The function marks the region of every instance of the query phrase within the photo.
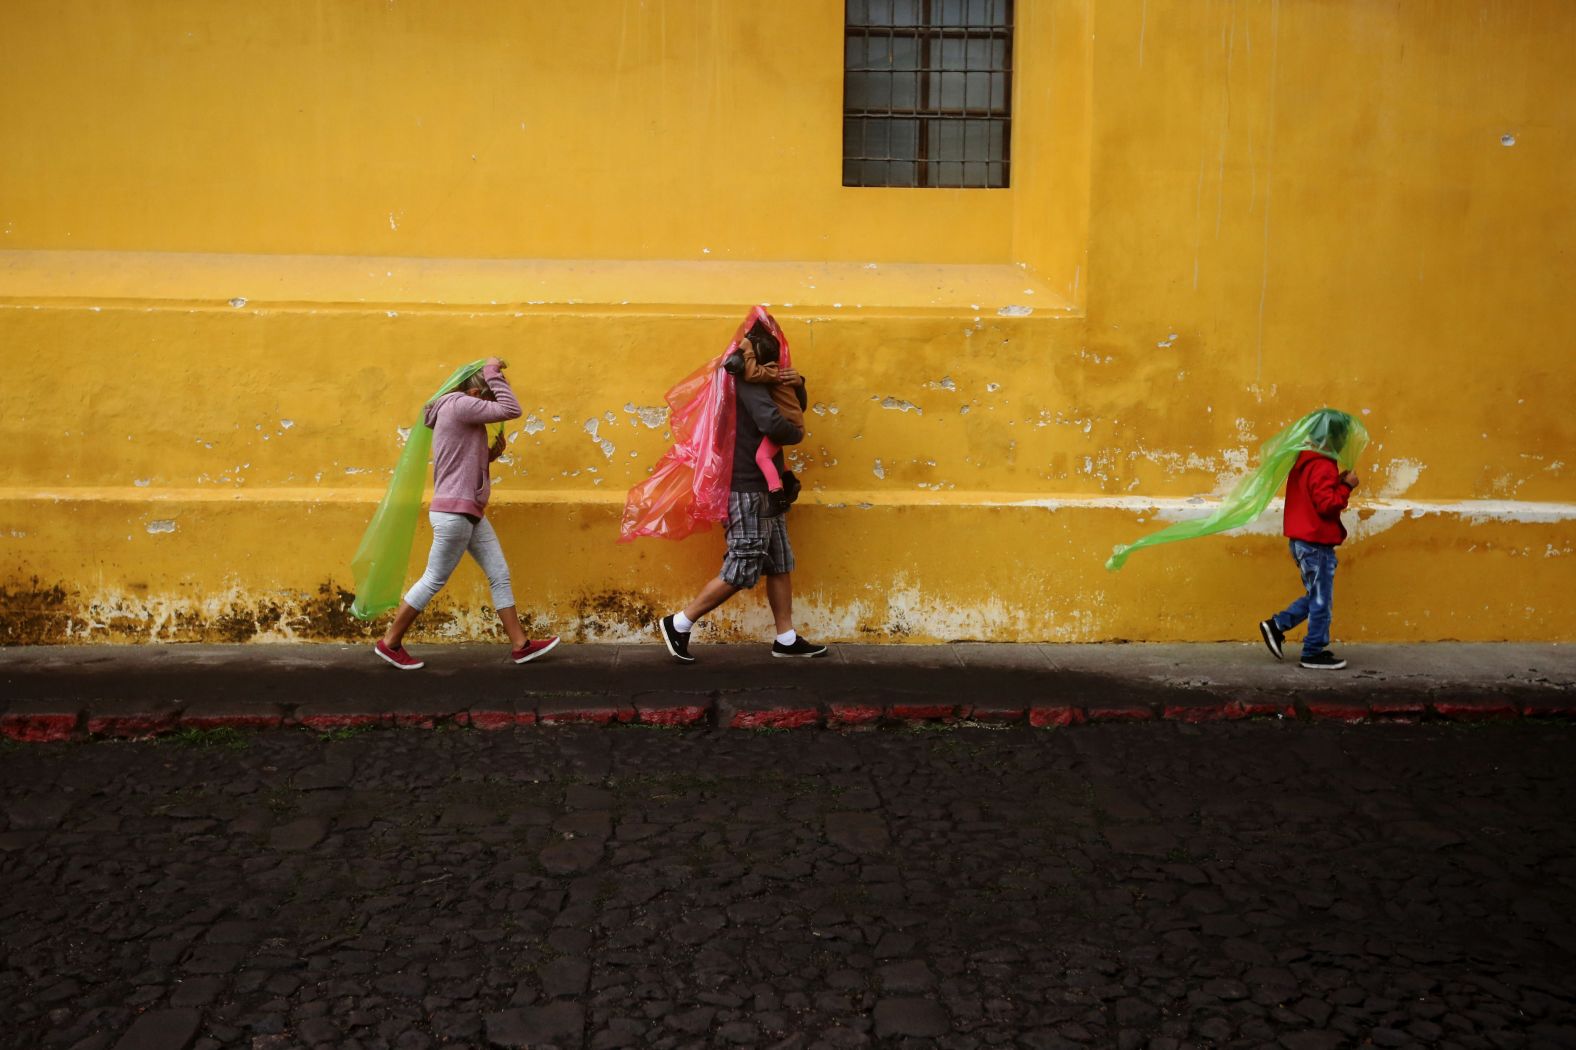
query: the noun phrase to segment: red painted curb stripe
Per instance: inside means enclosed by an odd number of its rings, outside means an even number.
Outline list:
[[[1027,709],[1023,707],[1004,707],[978,706],[970,709],[968,718],[974,721],[996,724],[1009,724],[1023,721],[1027,715]]]
[[[890,717],[901,720],[921,720],[950,719],[955,717],[957,709],[955,705],[902,703],[890,706]]]
[[[829,706],[827,725],[835,727],[851,727],[871,725],[879,722],[883,714],[882,708],[878,705],[862,704],[834,703]]]
[[[1051,706],[1049,707],[1032,707],[1029,712],[1029,722],[1031,726],[1042,728],[1051,727],[1066,727],[1083,723],[1087,720],[1084,711],[1080,708],[1068,706]]]
[[[1420,700],[1391,700],[1379,699],[1368,702],[1370,713],[1379,718],[1421,718],[1427,714],[1427,704]]]
[[[742,711],[735,712],[728,725],[734,729],[760,729],[764,728],[791,729],[805,728],[820,725],[820,710],[813,708],[786,708],[781,709]]]
[[[1350,724],[1365,721],[1369,716],[1368,705],[1357,701],[1339,700],[1308,700],[1303,705],[1310,717],[1316,720],[1336,721]]]
[[[1194,724],[1208,722],[1240,719],[1246,717],[1247,713],[1243,705],[1237,701],[1217,701],[1200,704],[1168,704],[1163,707],[1161,718],[1170,721],[1177,721]]]
[[[71,739],[79,719],[78,713],[62,714],[39,713],[35,714],[8,714],[0,717],[0,734],[16,742],[59,742]]]
[[[363,728],[389,723],[392,717],[387,714],[360,713],[356,714],[325,714],[311,714],[298,718],[297,722],[304,727],[320,731],[330,731],[338,729]]]
[[[1436,713],[1445,718],[1462,721],[1513,719],[1519,717],[1520,712],[1515,704],[1504,700],[1486,700],[1484,701],[1435,701],[1432,705]]]
[[[664,707],[636,707],[637,720],[643,724],[673,727],[686,727],[704,724],[710,709],[704,704]]]
[[[537,716],[538,722],[545,725],[576,724],[592,724],[604,726],[616,723],[626,723],[633,720],[635,716],[634,710],[610,706],[604,707],[539,712]]]
[[[1087,711],[1089,720],[1094,722],[1117,721],[1144,721],[1153,719],[1154,713],[1148,706],[1136,703],[1089,705]]]
[[[1526,703],[1521,704],[1521,712],[1525,717],[1542,718],[1567,718],[1576,717],[1576,699],[1571,701]]]
[[[146,713],[90,715],[87,721],[87,731],[90,736],[101,737],[132,738],[157,735],[171,731],[176,727],[176,713],[172,711],[161,713]]]
[[[281,727],[284,723],[283,716],[275,714],[231,714],[229,715],[195,716],[182,716],[179,721],[181,727],[202,730],[225,728],[248,729],[269,729]]]
[[[96,738],[144,738],[172,732],[179,728],[260,730],[295,725],[318,731],[385,726],[432,728],[440,724],[458,724],[493,731],[519,726],[588,724],[604,726],[635,721],[650,725],[685,727],[706,724],[713,709],[710,703],[647,707],[614,704],[543,712],[489,708],[457,711],[315,712],[292,719],[276,710],[219,714],[178,714],[175,710],[87,714],[27,710],[0,713],[0,736],[19,742],[68,741],[80,733]],[[978,721],[1005,723],[1027,720],[1034,727],[1074,726],[1088,722],[1147,721],[1157,716],[1150,706],[1132,701],[1097,704],[1084,708],[1067,705],[1002,706],[901,703],[884,710],[878,703],[831,702],[824,708],[803,705],[723,712],[728,727],[742,729],[871,726],[889,718],[899,722],[952,721],[962,713]],[[1300,713],[1308,719],[1352,724],[1374,720],[1412,721],[1430,715],[1456,721],[1507,720],[1523,717],[1576,718],[1576,698],[1531,702],[1497,698],[1449,700],[1379,699],[1368,702],[1339,697],[1302,701]],[[1285,701],[1228,701],[1166,704],[1158,717],[1193,724],[1269,715],[1297,717],[1300,708]]]

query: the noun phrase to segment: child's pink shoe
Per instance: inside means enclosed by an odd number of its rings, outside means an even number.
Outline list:
[[[511,659],[517,664],[523,664],[543,655],[555,648],[559,644],[560,638],[555,636],[545,640],[529,640],[523,648],[511,650]]]
[[[383,659],[397,668],[403,670],[414,670],[424,667],[424,662],[416,659],[402,646],[395,648],[388,647],[380,638],[375,645],[375,652]]]

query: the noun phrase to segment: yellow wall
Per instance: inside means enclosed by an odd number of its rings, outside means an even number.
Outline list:
[[[1284,422],[1326,402],[1364,414],[1374,436],[1341,565],[1338,640],[1576,639],[1576,486],[1573,482],[1576,317],[1563,302],[1576,274],[1576,96],[1566,88],[1576,9],[1563,3],[1416,4],[1342,0],[1021,0],[1011,191],[855,191],[839,186],[840,3],[587,3],[572,34],[559,5],[282,4],[227,11],[163,0],[145,5],[4,4],[0,18],[0,367],[0,642],[354,636],[341,604],[348,559],[422,396],[460,359],[507,356],[528,415],[499,469],[495,514],[527,612],[543,626],[591,641],[630,640],[715,570],[721,538],[613,546],[619,500],[665,449],[661,392],[725,341],[749,300],[772,302],[812,383],[808,441],[792,455],[810,491],[792,517],[804,629],[829,640],[1237,638],[1296,585],[1273,517],[1242,534],[1141,553],[1117,576],[1099,568],[1111,544],[1205,508]],[[434,637],[485,636],[485,586],[467,567],[423,628]],[[744,124],[779,163],[768,178],[722,175]],[[738,638],[766,627],[758,599],[720,614],[721,633]],[[604,138],[610,122],[643,156],[626,164]],[[738,76],[769,39],[772,76]]]
[[[573,4],[483,0],[437,3],[372,0],[274,0],[242,9],[203,0],[12,0],[0,5],[0,137],[8,155],[0,170],[0,247],[464,257],[934,260],[964,262],[1006,259],[1012,235],[1011,200],[1006,192],[926,191],[922,213],[903,191],[841,187],[842,1],[838,0],[577,0]]]
[[[1065,298],[1082,306],[1087,300],[1087,284],[1091,170],[1090,153],[1093,59],[1092,0],[1056,0],[1046,3],[1023,3],[1018,6],[1015,66],[1016,93],[1013,135],[1013,259],[1034,269]]]
[[[1576,417],[1566,408],[1576,396],[1576,315],[1568,306],[1576,261],[1576,92],[1570,91],[1569,58],[1576,53],[1576,7],[1556,0],[1522,3],[1312,2],[1233,3],[1149,2],[1096,4],[1092,205],[1089,252],[1089,345],[1125,382],[1098,382],[1087,408],[1113,422],[1108,447],[1202,454],[1266,438],[1280,422],[1324,401],[1369,415],[1379,461],[1406,459],[1419,471],[1410,498],[1572,500]],[[1209,475],[1182,470],[1165,488],[1176,495],[1208,486]],[[1165,396],[1134,400],[1128,381]]]

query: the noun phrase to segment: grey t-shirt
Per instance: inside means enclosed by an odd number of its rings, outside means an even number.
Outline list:
[[[762,437],[769,437],[780,446],[796,444],[804,438],[803,429],[786,421],[772,399],[770,386],[764,384],[741,381],[735,382],[736,426],[731,489],[738,492],[767,492],[769,486],[754,458]],[[807,405],[806,387],[802,383],[794,390],[802,408]],[[780,475],[785,469],[783,456],[781,451],[773,458]]]

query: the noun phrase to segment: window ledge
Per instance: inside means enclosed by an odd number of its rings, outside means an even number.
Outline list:
[[[244,308],[315,308],[494,311],[588,311],[665,309],[702,313],[735,313],[741,304],[761,302],[789,312],[850,314],[913,313],[1052,319],[1080,316],[1076,306],[1025,267],[1014,264],[972,264],[646,260],[494,260],[342,256],[52,251],[0,251],[0,303],[12,305],[127,305]]]

